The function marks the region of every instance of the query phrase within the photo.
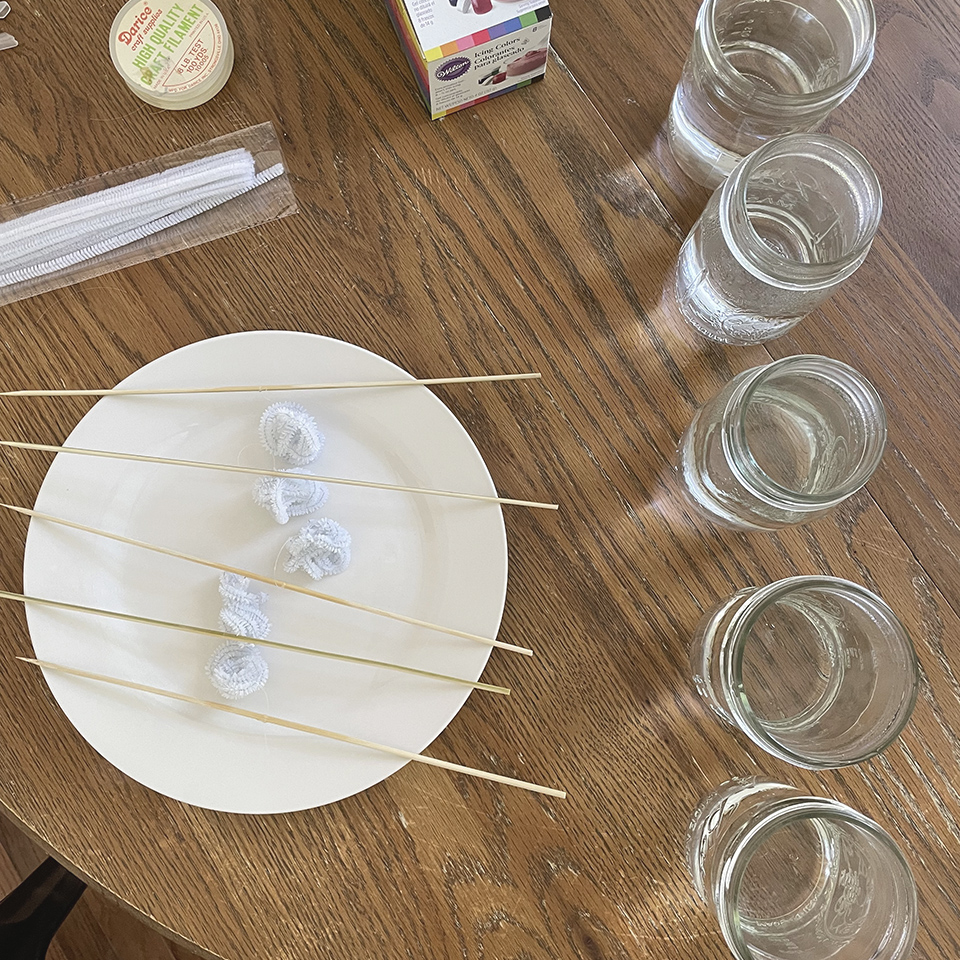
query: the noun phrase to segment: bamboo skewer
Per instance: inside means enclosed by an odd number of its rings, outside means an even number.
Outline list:
[[[28,516],[62,525],[98,536],[211,568],[232,573],[273,586],[386,618],[529,656],[534,655],[531,649],[425,621],[397,613],[386,611],[355,601],[327,594],[230,565],[197,557],[169,548],[137,540],[27,508],[0,502],[0,507]]]
[[[313,648],[271,640],[238,636],[219,630],[151,618],[98,608],[0,590],[0,598],[20,602],[26,605],[30,603],[150,626],[158,627],[238,642],[247,642],[270,648],[285,650],[361,665],[387,669],[438,680],[446,681],[493,693],[507,695],[511,692],[509,688],[437,673],[397,664],[324,651]]]
[[[566,792],[520,780],[388,746],[300,723],[240,708],[113,677],[26,657],[17,657],[22,661],[43,668],[119,686],[213,709],[353,745],[365,747],[405,759],[480,778],[561,799],[566,798]]]
[[[339,389],[378,388],[509,381],[539,379],[542,375],[534,372],[513,374],[376,381],[352,381],[336,383],[256,385],[191,388],[174,388],[138,389],[132,388],[60,389],[32,389],[0,392],[0,397],[132,396],[157,396],[259,392],[300,391],[313,391]]]
[[[309,480],[335,484],[461,499],[490,502],[552,510],[557,510],[559,505],[547,503],[452,491],[432,489],[353,479],[332,477],[262,468],[151,456],[111,451],[7,440],[0,440],[0,447],[71,454],[125,461],[197,468],[230,473]]]

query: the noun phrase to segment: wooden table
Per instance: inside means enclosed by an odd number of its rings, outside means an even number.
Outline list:
[[[866,151],[880,172],[887,199],[882,232],[865,266],[825,308],[767,350],[711,347],[687,331],[663,285],[703,197],[672,166],[659,129],[691,35],[695,3],[555,3],[554,52],[546,82],[434,124],[426,119],[387,16],[376,0],[225,4],[239,57],[228,88],[203,109],[169,115],[137,103],[120,84],[104,51],[115,4],[84,10],[57,0],[33,8],[24,0],[5,24],[22,46],[0,55],[0,197],[19,198],[268,119],[277,125],[301,210],[300,215],[194,249],[189,276],[178,254],[0,310],[0,380],[9,385],[112,383],[167,351],[201,338],[246,329],[296,329],[342,337],[389,357],[420,376],[537,368],[543,385],[438,391],[475,438],[502,492],[559,500],[560,513],[508,512],[511,576],[501,638],[537,648],[534,662],[495,652],[486,676],[516,688],[512,699],[473,697],[431,749],[438,756],[568,788],[570,799],[558,802],[412,765],[373,789],[329,807],[284,816],[240,817],[185,806],[140,787],[100,759],[59,712],[40,677],[11,659],[32,649],[20,609],[3,608],[0,715],[0,801],[28,832],[84,877],[196,952],[228,958],[726,958],[715,920],[695,898],[681,860],[684,831],[698,797],[731,776],[760,774],[852,803],[894,833],[916,871],[923,913],[915,958],[958,955],[956,876],[960,860],[960,668],[955,651],[960,593],[958,334],[960,15],[947,3],[881,0],[877,63],[829,127]],[[846,771],[812,775],[777,762],[713,720],[689,686],[686,647],[701,611],[736,588],[815,571],[852,578],[881,593],[913,632],[924,674],[914,721],[884,756]],[[867,372],[887,402],[892,442],[874,481],[832,517],[777,535],[722,532],[686,509],[671,467],[675,446],[694,409],[739,369],[799,351],[828,353]],[[58,442],[89,405],[72,401],[5,410],[6,434]],[[35,454],[3,458],[4,498],[32,504],[46,467]],[[19,585],[24,524],[3,514],[3,584]]]

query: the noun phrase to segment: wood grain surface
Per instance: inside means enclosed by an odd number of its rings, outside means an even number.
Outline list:
[[[46,960],[196,960],[196,955],[175,944],[141,921],[135,913],[123,907],[113,898],[88,888],[59,929],[46,955]],[[6,817],[0,815],[0,895],[4,895],[15,887],[43,861],[46,855],[22,830]]]
[[[947,311],[956,279],[945,267],[953,248],[950,90],[955,91],[956,12],[898,8],[884,20],[877,66],[835,122],[873,142],[891,208],[935,178],[942,201],[925,225],[916,208],[889,214],[875,251],[841,296],[770,350],[711,347],[687,330],[665,288],[683,235],[703,198],[686,189],[657,148],[657,130],[688,44],[693,5],[556,4],[555,51],[545,82],[435,123],[428,122],[389,22],[377,0],[224,4],[239,54],[233,78],[214,102],[183,114],[164,114],[131,99],[104,54],[113,7],[95,6],[82,21],[60,0],[5,21],[22,46],[0,55],[0,197],[16,199],[268,119],[276,123],[301,211],[297,216],[0,310],[0,380],[8,389],[112,383],[167,351],[202,338],[247,329],[297,329],[341,337],[387,356],[420,377],[535,368],[543,383],[437,390],[474,437],[503,495],[533,492],[562,510],[507,513],[511,574],[501,639],[537,648],[532,662],[495,651],[485,677],[515,688],[513,698],[472,698],[430,750],[441,757],[567,788],[569,800],[550,800],[412,765],[365,793],[324,808],[284,816],[242,817],[188,807],[140,787],[102,760],[63,717],[40,677],[12,659],[32,651],[20,608],[1,608],[0,802],[36,842],[185,949],[230,960],[314,958],[555,958],[707,960],[729,956],[713,919],[695,897],[681,861],[688,815],[702,795],[732,775],[762,775],[842,799],[874,817],[899,840],[917,875],[922,910],[917,959],[960,954],[956,877],[960,863],[960,668],[951,638],[959,633],[955,468],[957,336]],[[924,670],[918,709],[904,736],[880,758],[844,771],[812,775],[776,761],[715,721],[691,690],[686,645],[702,611],[733,590],[802,572],[847,576],[879,592],[909,626]],[[716,528],[687,509],[672,465],[677,441],[695,409],[737,371],[799,349],[831,354],[868,372],[888,403],[893,443],[873,483],[830,518],[780,534],[746,536]],[[0,415],[12,438],[60,443],[90,403],[71,399],[6,403]],[[35,453],[9,452],[0,459],[4,498],[32,505],[46,465]],[[917,45],[935,38],[928,93],[905,87],[896,98],[871,84],[907,71],[909,25]],[[2,584],[20,589],[24,524],[3,514]],[[931,111],[939,116],[935,158],[909,159]],[[49,57],[47,43],[70,32],[71,57]],[[895,128],[879,124],[884,110],[898,113]]]
[[[954,481],[960,460],[951,438],[960,419],[960,393],[955,385],[960,355],[960,273],[954,268],[960,257],[960,197],[956,176],[960,165],[960,19],[955,3],[876,0],[877,38],[875,60],[855,92],[828,119],[823,129],[861,149],[879,174],[885,204],[878,238],[864,266],[843,286],[842,291],[789,335],[768,345],[773,357],[802,352],[824,353],[849,362],[867,374],[883,395],[891,415],[891,449],[870,490],[955,609],[960,609],[960,488]],[[557,0],[552,44],[670,212],[680,236],[684,236],[706,202],[708,192],[686,178],[674,162],[667,145],[665,120],[674,88],[690,46],[698,2],[689,0],[663,5],[610,0],[584,19],[575,0]]]

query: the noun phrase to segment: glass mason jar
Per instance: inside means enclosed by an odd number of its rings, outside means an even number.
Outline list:
[[[687,837],[687,862],[696,891],[714,910],[728,946],[738,960],[788,957],[795,960],[904,960],[913,948],[918,922],[917,895],[913,873],[892,838],[874,821],[838,801],[806,795],[791,786],[754,780],[730,781],[703,800],[695,812]]]
[[[739,160],[773,137],[815,129],[854,89],[872,62],[876,29],[872,0],[704,0],[696,21],[693,44],[671,104],[668,127],[669,143],[678,164],[695,182],[713,188],[727,177]]]
[[[679,466],[690,501],[710,519],[738,529],[769,530],[804,523],[823,516],[866,483],[880,462],[886,439],[886,419],[880,397],[869,381],[854,369],[833,359],[815,355],[798,355],[748,370],[736,377],[695,414],[679,445]]]
[[[917,694],[918,670],[914,647],[904,626],[882,599],[858,584],[829,576],[798,576],[738,592],[709,611],[699,625],[691,647],[691,665],[696,689],[717,713],[774,756],[807,769],[827,769],[858,763],[881,752],[897,738],[911,716]]]
[[[798,134],[770,141],[745,159],[712,197],[681,248],[676,273],[676,298],[686,320],[703,336],[726,344],[751,344],[781,336],[832,294],[859,267],[868,254],[878,226],[882,205],[880,186],[873,168],[857,150],[836,138],[815,134]]]

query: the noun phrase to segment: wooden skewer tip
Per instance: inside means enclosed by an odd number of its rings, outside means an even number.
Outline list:
[[[382,752],[409,760],[519,788],[564,800],[568,794],[564,791],[477,769],[330,731],[293,721],[199,698],[105,675],[32,658],[17,656],[18,660],[43,669],[49,669],[130,689],[193,704],[275,725]]]
[[[270,476],[360,487],[476,501],[488,502],[550,510],[558,510],[557,504],[488,495],[418,487],[364,480],[308,474],[264,468],[162,457],[113,451],[0,439],[0,447],[68,454],[131,462],[197,468],[220,472],[263,477]]]
[[[269,648],[291,651],[320,658],[395,671],[470,687],[478,690],[508,696],[512,693],[509,688],[480,681],[476,681],[393,663],[331,652],[275,640],[260,638],[243,638],[251,643]],[[226,641],[236,641],[237,637],[224,631],[167,621],[45,598],[36,597],[0,590],[0,600],[11,600],[22,603],[40,605],[112,619],[211,637]]]
[[[226,564],[208,560],[165,547],[134,539],[31,509],[0,502],[0,507],[31,517],[55,523],[118,542],[138,547],[210,568],[232,573],[285,590],[320,599],[342,606],[401,622],[532,657],[532,649],[485,637],[400,614],[387,611],[354,601],[317,591]]]
[[[181,395],[309,391],[416,386],[532,380],[542,379],[539,371],[513,374],[494,374],[456,377],[418,378],[377,381],[355,381],[303,384],[276,384],[183,388],[95,388],[25,389],[0,392],[0,397],[139,396],[168,396]]]

